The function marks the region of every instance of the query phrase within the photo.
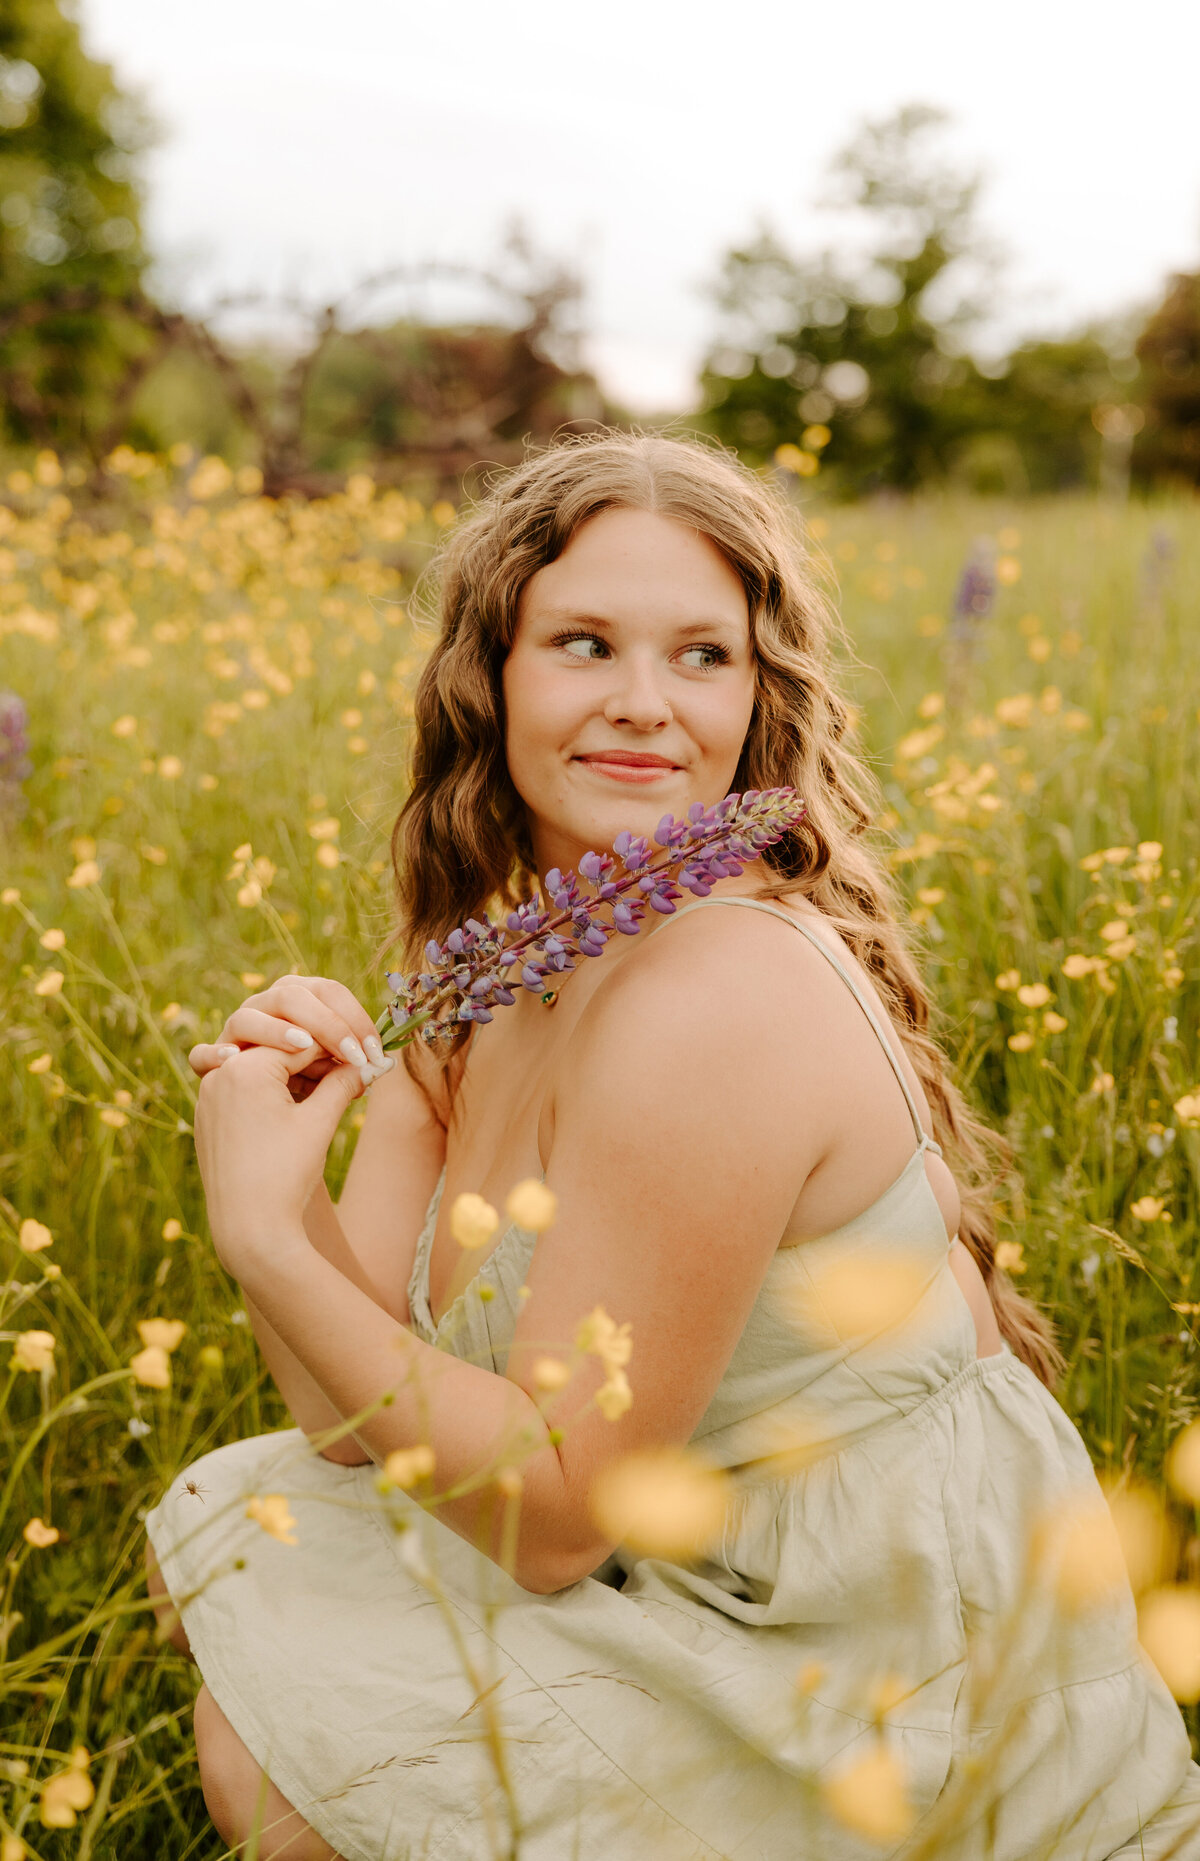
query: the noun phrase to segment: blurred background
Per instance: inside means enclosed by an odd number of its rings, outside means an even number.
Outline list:
[[[690,16],[616,0],[599,19],[536,0],[514,15],[472,0],[445,14],[365,0],[336,17],[307,0],[213,0],[201,11],[136,0],[6,0],[0,16],[0,379],[4,445],[15,453],[54,449],[97,491],[113,449],[211,454],[262,473],[266,493],[327,494],[355,469],[448,495],[476,463],[518,458],[525,439],[631,419],[707,430],[807,490],[842,499],[938,484],[1000,496],[1200,483],[1200,146],[1193,110],[1200,18],[1187,0],[1149,0],[1137,13],[1016,3],[964,13],[949,0],[843,10],[767,0]]]

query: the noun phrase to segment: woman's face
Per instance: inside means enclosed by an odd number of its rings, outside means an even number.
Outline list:
[[[621,507],[605,511],[583,524],[559,558],[533,575],[519,597],[517,633],[502,670],[508,769],[529,817],[538,872],[575,869],[586,850],[607,851],[624,827],[649,837],[664,814],[683,815],[695,800],[709,806],[729,793],[751,718],[755,683],[746,597],[738,576],[714,544],[681,521]],[[602,760],[605,752],[661,758],[667,765],[638,768]]]

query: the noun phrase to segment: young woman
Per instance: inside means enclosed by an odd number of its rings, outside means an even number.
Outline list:
[[[1122,1571],[1080,1598],[1065,1580],[1080,1542],[1111,1549],[1112,1527],[1083,1442],[1051,1392],[1062,1363],[1046,1319],[995,1269],[988,1164],[999,1143],[968,1113],[927,1030],[929,1006],[869,839],[868,781],[845,743],[847,708],[829,682],[827,613],[785,507],[736,460],[700,442],[619,432],[547,449],[504,477],[450,538],[442,564],[441,627],[416,693],[412,786],[392,838],[406,970],[457,923],[532,895],[543,874],[734,791],[794,786],[806,818],[736,875],[509,1007],[380,1074],[337,1208],[321,1177],[337,1118],[374,1075],[373,1016],[337,981],[288,975],[246,1001],[190,1059],[202,1078],[195,1132],[216,1251],[241,1285],[264,1356],[298,1426],[211,1451],[179,1475],[147,1521],[156,1608],[204,1674],[194,1721],[206,1804],[231,1845],[266,1820],[259,1856],[614,1861],[847,1861],[889,1853],[962,1861],[1200,1856],[1200,1777],[1178,1707],[1137,1646],[1134,1601]],[[603,1535],[588,1500],[595,1477],[633,1450],[691,1443],[732,1480],[723,1531],[700,1557],[649,1557]],[[598,1306],[631,1337],[631,1407],[607,1414],[591,1400],[606,1373],[595,1353],[548,1395],[541,1366]],[[554,1192],[555,1220],[538,1234],[514,1224],[467,1252],[448,1220],[462,1192],[499,1206],[530,1177]],[[413,1534],[390,1529],[376,1487],[379,1462],[416,1445],[432,1448],[440,1503]],[[892,1285],[902,1262],[910,1291],[884,1323],[866,1290]],[[511,1427],[525,1430],[525,1458],[481,1481]],[[354,1431],[314,1454],[307,1438],[353,1417]]]

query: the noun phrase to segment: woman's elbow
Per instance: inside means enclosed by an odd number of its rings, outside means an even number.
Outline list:
[[[606,1562],[613,1548],[611,1543],[594,1541],[585,1546],[568,1548],[561,1545],[545,1544],[531,1546],[516,1572],[516,1578],[522,1588],[539,1595],[553,1595],[586,1578]]]

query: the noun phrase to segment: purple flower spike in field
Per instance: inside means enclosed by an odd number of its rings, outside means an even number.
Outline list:
[[[21,698],[12,692],[0,691],[0,819],[18,820],[22,817],[28,804],[22,785],[33,769],[29,758],[28,723],[26,708]]]
[[[588,850],[579,861],[579,875],[553,868],[543,878],[543,900],[529,900],[508,913],[503,924],[471,917],[440,941],[431,938],[424,949],[428,967],[410,977],[390,971],[386,978],[395,998],[376,1022],[386,1050],[403,1046],[419,1034],[430,1043],[462,1021],[492,1021],[492,1007],[513,1005],[517,986],[541,995],[550,979],[574,969],[577,956],[601,957],[611,932],[636,936],[648,909],[672,915],[683,890],[704,898],[721,878],[739,876],[747,862],[800,823],[807,809],[791,787],[731,794],[708,808],[694,802],[684,819],[663,815],[651,840],[626,830],[617,835],[610,855]]]

